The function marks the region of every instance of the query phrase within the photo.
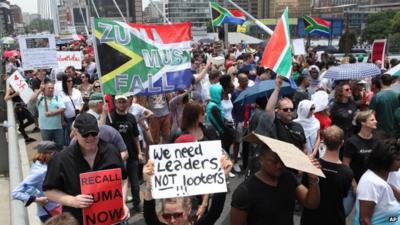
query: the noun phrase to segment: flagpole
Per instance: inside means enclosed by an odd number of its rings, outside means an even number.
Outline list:
[[[85,18],[83,14],[82,8],[80,2],[80,0],[78,0],[78,6],[79,4],[80,13],[84,24],[86,35],[87,33],[87,37],[89,37],[89,33],[87,25]]]
[[[113,2],[116,7],[124,22],[127,23],[127,21],[122,12],[120,9],[120,8],[117,3],[116,0],[113,0]]]
[[[242,12],[248,17],[256,23],[256,25],[257,25],[263,30],[270,35],[274,34],[273,33],[273,31],[268,27],[262,23],[262,22],[255,18],[250,14],[243,9],[231,0],[226,0],[228,1],[234,6]]]
[[[170,20],[169,20],[161,10],[162,9],[158,9],[160,8],[155,4],[154,3],[152,0],[150,0],[150,2],[156,9],[159,14],[164,18],[164,22],[169,23],[167,24],[171,24]],[[163,1],[162,3],[164,4]]]
[[[210,14],[211,20],[211,25],[214,36],[216,32],[215,31],[215,27],[214,27],[212,22],[213,20],[212,12],[211,1],[209,1]],[[218,38],[218,33],[217,36]]]
[[[91,3],[97,16],[98,19],[100,17],[95,4],[93,0],[91,0]]]

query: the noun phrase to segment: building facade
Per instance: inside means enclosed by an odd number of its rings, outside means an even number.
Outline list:
[[[22,24],[23,22],[22,10],[21,9],[18,5],[10,5],[10,9],[12,13],[15,24],[16,23]]]
[[[282,14],[286,7],[288,6],[289,10],[289,17],[291,18],[295,18],[302,17],[305,15],[310,15],[311,9],[311,1],[309,0],[269,0],[269,12],[268,18],[279,18]]]
[[[14,23],[12,13],[9,2],[5,0],[0,0],[0,36],[4,36],[13,34],[14,32]]]
[[[144,9],[143,14],[143,22],[146,23],[161,23],[165,22],[162,20],[164,20],[161,14],[162,13],[165,11],[163,2],[157,1],[153,1],[153,4],[150,4]]]
[[[113,0],[99,0],[93,1],[95,5],[93,5],[91,0],[87,0],[86,4],[90,10],[89,11],[89,17],[97,17],[97,12],[99,15],[99,17],[103,17],[123,21],[122,17],[114,3]],[[141,23],[143,22],[142,0],[116,0],[116,2],[123,15],[128,22]]]

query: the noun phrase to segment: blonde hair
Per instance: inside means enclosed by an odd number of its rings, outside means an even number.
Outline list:
[[[375,111],[373,110],[365,110],[367,111],[362,111],[358,112],[356,116],[355,115],[355,120],[357,125],[359,126],[363,125],[360,123],[365,122],[366,122],[371,115],[375,115]]]

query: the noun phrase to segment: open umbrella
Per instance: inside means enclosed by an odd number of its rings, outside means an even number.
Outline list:
[[[13,38],[9,37],[4,37],[0,39],[0,43],[3,44],[8,44],[8,45],[16,43],[15,42],[15,40]]]
[[[384,73],[389,74],[396,77],[400,77],[400,64],[397,65],[386,72]]]
[[[239,94],[239,96],[235,99],[234,104],[240,103],[243,104],[254,103],[258,97],[264,97],[271,94],[273,91],[275,87],[275,80],[265,80],[258,83],[257,83],[251,87],[249,87],[245,90]],[[293,93],[296,89],[292,88],[288,82],[284,82],[280,90],[280,95],[284,96]]]
[[[362,79],[368,77],[376,76],[381,74],[381,71],[375,64],[371,63],[357,63],[353,64],[343,64],[338,66],[330,67],[326,73],[324,77],[329,79],[336,80],[357,80]]]
[[[8,51],[4,51],[3,56],[5,58],[7,58],[15,56],[20,56],[20,52],[16,50],[6,50]]]

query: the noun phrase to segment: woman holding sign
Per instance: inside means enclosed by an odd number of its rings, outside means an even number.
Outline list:
[[[206,214],[199,218],[197,218],[191,214],[191,204],[190,197],[173,198],[163,199],[161,201],[161,213],[160,217],[156,214],[155,205],[155,201],[152,197],[151,188],[151,178],[154,172],[154,163],[150,159],[143,169],[143,175],[146,182],[146,190],[144,202],[144,217],[147,225],[211,225],[216,222],[222,213],[225,201],[226,193],[218,193],[213,196],[210,208]],[[232,167],[232,163],[226,156],[222,156],[221,161],[221,166],[224,170],[225,175],[229,174]]]

